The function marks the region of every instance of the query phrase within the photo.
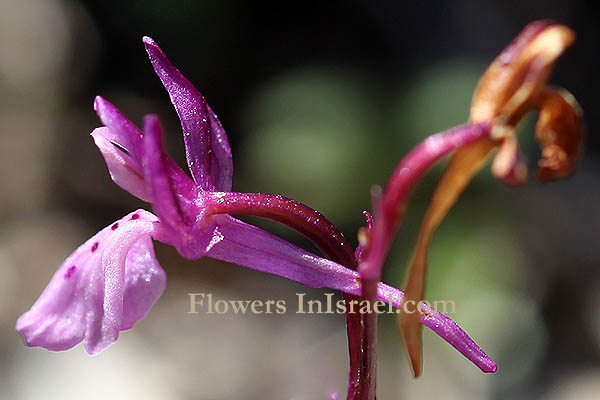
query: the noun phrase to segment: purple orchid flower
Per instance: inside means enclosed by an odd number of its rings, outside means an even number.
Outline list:
[[[284,277],[311,287],[326,287],[359,297],[363,290],[356,267],[365,249],[353,250],[338,229],[318,212],[293,200],[274,195],[231,192],[233,167],[231,152],[225,132],[216,116],[197,89],[174,67],[152,39],[145,37],[143,41],[153,66],[170,96],[181,121],[188,165],[192,179],[165,153],[162,141],[162,129],[158,118],[152,114],[145,117],[142,131],[126,118],[110,103],[102,97],[95,98],[94,107],[104,126],[96,129],[91,134],[106,162],[111,177],[115,183],[135,196],[152,204],[155,215],[145,210],[134,211],[99,232],[76,250],[57,271],[43,293],[30,310],[20,317],[16,326],[27,345],[54,350],[65,350],[83,341],[88,354],[97,354],[118,339],[120,331],[132,328],[136,322],[144,317],[163,292],[166,284],[166,276],[154,254],[152,239],[174,246],[185,258],[196,259],[206,256]],[[433,310],[423,314],[423,323],[446,340],[485,372],[495,372],[496,365],[457,324],[442,314]],[[256,227],[234,218],[229,214],[257,215],[287,224],[314,241],[327,258],[316,256]],[[378,281],[375,286],[376,298],[400,308],[405,294],[395,288]]]

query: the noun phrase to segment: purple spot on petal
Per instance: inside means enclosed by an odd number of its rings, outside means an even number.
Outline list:
[[[95,252],[97,250],[99,243],[97,242],[95,242],[91,248],[91,252]]]
[[[117,229],[119,226],[119,225],[120,224],[116,223],[112,225],[111,228],[113,231]]]
[[[75,265],[73,265],[67,270],[64,276],[65,279],[70,279],[75,272],[77,268]]]
[[[131,220],[135,220],[139,219],[139,214],[135,213],[137,214],[133,214],[131,217]]]

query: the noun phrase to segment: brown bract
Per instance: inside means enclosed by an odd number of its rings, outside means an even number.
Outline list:
[[[543,182],[568,176],[574,169],[582,147],[583,130],[582,119],[582,111],[576,100],[568,91],[561,89],[554,90],[548,89],[540,96],[538,101],[540,112],[535,131],[536,138],[542,149],[541,154],[542,158],[539,162],[538,178]]]
[[[581,111],[573,96],[562,90],[554,90],[547,87],[548,78],[557,59],[574,41],[575,33],[567,27],[547,21],[538,21],[527,26],[517,37],[490,65],[480,80],[473,97],[470,115],[471,122],[488,121],[492,123],[492,138],[499,142],[499,149],[492,167],[493,174],[500,180],[512,186],[524,183],[526,176],[526,166],[518,150],[518,146],[515,136],[515,128],[525,114],[536,109],[541,111],[536,132],[536,136],[542,148],[542,156],[541,169],[538,175],[543,181],[566,176],[574,169],[582,138]]]
[[[491,127],[491,135],[456,151],[439,181],[431,199],[420,229],[408,272],[405,289],[405,301],[411,300],[417,303],[424,299],[427,258],[429,245],[437,228],[465,189],[472,178],[483,166],[488,154],[495,147],[499,148],[492,163],[492,172],[495,177],[509,186],[518,186],[525,182],[527,175],[526,163],[519,151],[516,135],[516,126],[527,112],[541,110],[536,128],[536,137],[542,148],[542,159],[538,176],[543,182],[569,175],[574,169],[580,150],[582,138],[582,112],[572,95],[563,89],[552,89],[547,86],[548,78],[557,59],[574,41],[575,33],[567,27],[548,21],[538,21],[528,25],[490,65],[480,80],[474,93],[470,113],[470,121],[474,123],[488,122]],[[422,373],[422,327],[419,313],[401,313],[400,326],[415,378]]]
[[[535,99],[544,88],[552,68],[557,59],[574,41],[575,36],[573,31],[563,25],[553,25],[546,21],[538,21],[527,26],[507,48],[501,52],[488,68],[480,80],[474,94],[471,107],[470,118],[473,122],[492,121],[500,116],[505,123],[514,125],[523,114],[535,104]]]

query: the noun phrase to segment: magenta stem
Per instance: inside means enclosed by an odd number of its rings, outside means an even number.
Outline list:
[[[363,287],[363,298],[373,303],[377,300],[377,284],[381,279],[383,265],[395,233],[399,226],[404,214],[408,197],[416,183],[433,164],[451,151],[477,140],[489,134],[489,126],[485,124],[467,124],[428,137],[402,159],[391,175],[380,202],[374,205],[375,209],[375,222],[366,252],[366,262],[361,262],[359,270]],[[363,345],[366,353],[366,359],[375,364],[376,357],[377,315],[364,314],[365,330],[364,337],[370,341]],[[365,365],[365,374],[376,373],[376,365]],[[375,395],[373,387],[373,399]]]
[[[353,250],[342,233],[326,218],[319,212],[297,201],[277,195],[254,193],[216,192],[204,192],[202,195],[205,202],[204,206],[207,211],[207,215],[216,214],[251,215],[271,219],[286,225],[309,238],[327,257],[351,269],[356,270],[357,264]]]
[[[309,238],[323,253],[328,258],[348,268],[357,270],[357,263],[354,251],[340,231],[330,221],[317,211],[295,200],[276,195],[248,193],[222,192],[203,192],[204,207],[207,211],[206,216],[217,214],[247,215],[263,217],[279,222],[288,226]],[[375,352],[377,327],[376,313],[362,315],[358,313],[346,313],[350,365],[348,389],[348,399],[359,400],[375,400],[376,373]],[[360,296],[343,293],[343,297],[346,303],[355,300],[361,301]]]
[[[372,237],[369,241],[370,245],[366,262],[362,263],[360,269],[364,280],[378,279],[381,274],[381,268],[395,233],[403,218],[408,198],[416,183],[429,168],[442,157],[459,148],[489,135],[489,126],[486,122],[478,124],[466,124],[429,136],[402,159],[393,172],[388,181],[379,204],[374,205],[376,211]]]
[[[402,159],[389,178],[382,197],[378,204],[374,205],[375,211],[373,228],[369,243],[367,259],[359,265],[363,286],[363,297],[372,301],[376,298],[376,285],[381,278],[383,265],[396,232],[403,218],[409,196],[416,183],[433,164],[446,155],[459,148],[489,135],[490,131],[489,123],[484,123],[478,124],[466,124],[429,136]]]

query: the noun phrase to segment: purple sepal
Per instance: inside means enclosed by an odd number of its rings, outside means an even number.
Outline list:
[[[181,121],[188,165],[194,181],[203,189],[209,191],[231,191],[232,185],[233,168],[232,155],[226,134],[216,115],[198,90],[171,63],[165,54],[151,38],[144,36],[143,41],[154,69],[168,93]]]
[[[142,158],[145,178],[151,193],[153,208],[159,219],[175,232],[181,233],[186,225],[183,221],[182,213],[175,197],[175,188],[169,177],[166,162],[166,156],[163,151],[162,130],[160,123],[157,117],[153,115],[147,115],[144,119],[144,149]]]

